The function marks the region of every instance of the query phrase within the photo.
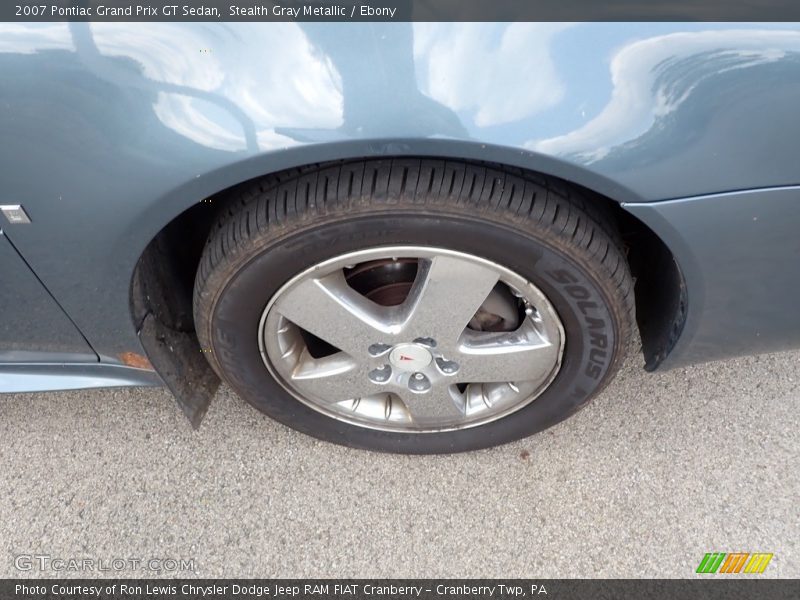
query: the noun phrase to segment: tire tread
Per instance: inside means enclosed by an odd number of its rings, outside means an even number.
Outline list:
[[[591,194],[554,178],[514,168],[437,159],[403,159],[375,159],[311,165],[271,175],[235,189],[233,201],[212,229],[196,275],[194,309],[198,335],[203,347],[210,347],[210,318],[215,300],[213,290],[256,249],[278,236],[305,225],[310,221],[346,213],[359,213],[384,209],[389,204],[419,210],[460,212],[467,216],[481,216],[535,235],[543,230],[551,233],[559,245],[585,258],[588,268],[600,274],[612,305],[619,309],[621,347],[627,350],[634,323],[633,285],[619,232],[601,204],[586,197]],[[618,358],[609,370],[612,375],[621,359],[617,351]],[[207,356],[219,371],[213,351]]]

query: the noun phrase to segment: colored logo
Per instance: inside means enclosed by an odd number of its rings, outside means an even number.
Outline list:
[[[706,553],[696,570],[697,573],[710,574],[720,573],[729,574],[746,573],[757,574],[763,573],[773,556],[773,553]]]

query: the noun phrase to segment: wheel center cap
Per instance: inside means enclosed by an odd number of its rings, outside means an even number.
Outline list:
[[[394,347],[389,356],[390,363],[396,368],[405,371],[419,371],[431,363],[432,356],[428,350],[421,346],[416,344],[401,344]]]

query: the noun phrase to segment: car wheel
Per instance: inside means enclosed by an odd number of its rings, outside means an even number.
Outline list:
[[[201,346],[217,372],[240,396],[269,416],[297,430],[331,442],[373,450],[408,453],[443,453],[478,449],[517,440],[559,422],[584,405],[616,372],[628,343],[633,321],[632,281],[618,236],[610,220],[584,194],[560,181],[521,171],[449,161],[399,159],[339,163],[283,173],[238,190],[231,209],[209,238],[195,282],[195,322]]]

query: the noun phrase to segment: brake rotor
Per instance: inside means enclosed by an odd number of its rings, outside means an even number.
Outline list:
[[[418,260],[409,258],[399,258],[370,261],[358,264],[349,269],[344,269],[347,282],[351,287],[375,303],[384,306],[396,306],[402,304],[407,298],[417,274],[418,266]]]

